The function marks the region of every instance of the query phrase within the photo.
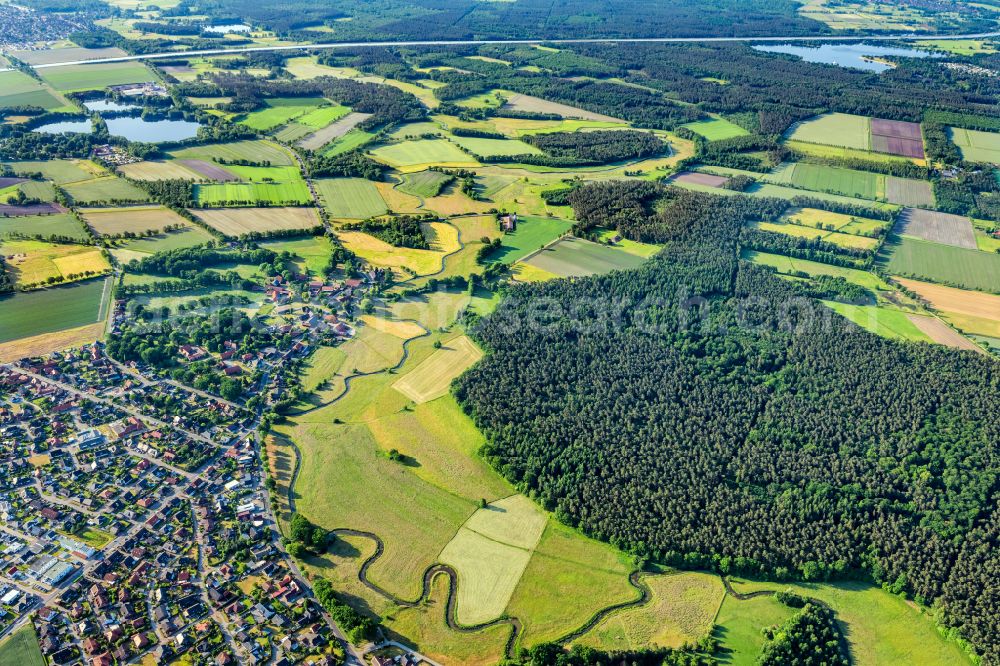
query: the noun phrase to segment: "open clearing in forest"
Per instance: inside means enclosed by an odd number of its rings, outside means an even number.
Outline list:
[[[869,331],[885,338],[912,341],[927,342],[932,339],[925,334],[914,323],[905,312],[887,307],[854,305],[831,301],[823,301],[824,305],[856,324]]]
[[[875,234],[889,224],[888,222],[869,218],[864,218],[813,208],[798,208],[786,213],[785,219],[792,223],[805,226],[810,226],[849,234],[864,235]]]
[[[88,281],[77,284],[14,294],[0,298],[0,307],[5,315],[0,318],[0,342],[6,342],[95,324],[102,319],[102,302],[106,292],[106,279]]]
[[[725,119],[719,118],[718,119],[704,120],[686,124],[682,126],[710,141],[714,141],[744,136],[750,134],[745,129]]]
[[[599,122],[620,123],[626,123],[623,120],[609,116],[584,110],[579,108],[546,100],[528,95],[514,94],[508,98],[504,108],[523,112],[551,114],[567,118],[586,120]]]
[[[760,222],[753,225],[758,229],[769,232],[782,234],[798,238],[819,239],[846,248],[875,249],[880,242],[876,238],[824,230],[812,226],[789,223],[778,223]]]
[[[393,387],[418,404],[430,401],[446,394],[452,382],[482,357],[482,353],[467,336],[462,336],[449,342],[395,383]]]
[[[671,572],[666,574],[645,576],[643,580],[652,592],[649,603],[612,614],[576,642],[604,650],[636,650],[662,648],[679,648],[686,643],[695,643],[709,631],[725,595],[725,589],[718,575],[700,572]]]
[[[313,208],[299,207],[264,207],[262,208],[232,208],[202,209],[191,211],[203,222],[228,237],[237,237],[249,233],[274,231],[309,230],[322,224],[317,210]]]
[[[704,186],[715,188],[721,188],[729,181],[728,177],[706,173],[694,172],[683,172],[676,175],[670,179],[670,183],[690,184]]]
[[[86,222],[99,236],[113,236],[126,233],[141,234],[152,231],[159,232],[168,226],[179,225],[186,227],[190,224],[171,210],[161,206],[135,206],[118,208],[81,209],[79,212]]]
[[[900,215],[895,231],[902,235],[961,248],[976,249],[977,244],[971,220],[963,216],[920,209],[905,209]]]
[[[644,258],[617,248],[573,237],[567,237],[523,260],[527,264],[562,277],[595,275],[607,273],[616,270],[624,270],[636,268],[645,262]]]
[[[891,289],[888,285],[875,274],[860,270],[842,267],[806,260],[793,258],[782,255],[753,251],[745,251],[741,258],[758,264],[775,268],[778,273],[789,275],[803,274],[812,277],[826,275],[834,277],[842,277],[849,282],[874,291]]]
[[[382,215],[387,212],[387,207],[376,186],[372,181],[359,178],[333,178],[315,180],[313,184],[322,203],[330,216],[336,219],[362,219]]]
[[[379,147],[371,151],[374,157],[394,167],[412,170],[422,170],[429,166],[438,165],[456,167],[471,167],[478,166],[478,162],[451,142],[443,139],[427,139],[402,142]]]
[[[125,62],[67,65],[39,70],[39,75],[57,91],[66,92],[103,89],[110,86],[157,81],[156,77],[143,63],[136,61]]]
[[[891,274],[937,282],[952,286],[991,292],[1000,292],[1000,258],[998,254],[963,248],[904,237],[892,237],[884,244],[880,262],[885,270]]]
[[[948,131],[952,141],[960,150],[964,160],[974,162],[982,162],[1000,165],[1000,133],[980,131],[953,127],[949,127]]]
[[[451,140],[456,144],[475,156],[486,157],[526,155],[541,155],[542,151],[534,146],[517,140],[454,136]]]
[[[441,552],[440,561],[451,566],[458,572],[457,619],[464,624],[476,624],[499,617],[507,606],[545,528],[547,517],[532,501],[522,495],[516,495],[491,503],[473,514]]]

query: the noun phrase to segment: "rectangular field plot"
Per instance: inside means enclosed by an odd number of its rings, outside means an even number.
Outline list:
[[[403,192],[422,197],[433,197],[438,195],[445,184],[452,180],[454,177],[435,171],[424,171],[405,175],[403,181],[399,186],[398,189]]]
[[[553,241],[569,232],[572,226],[571,222],[552,218],[534,217],[521,217],[519,221],[516,231],[503,234],[501,250],[488,256],[489,261],[496,261],[507,264],[511,264],[540,249]]]
[[[970,219],[962,216],[913,208],[902,211],[895,231],[901,235],[967,249],[978,249],[973,227]]]
[[[539,155],[543,152],[535,147],[521,141],[513,140],[466,137],[460,137],[456,136],[451,139],[461,147],[473,154],[484,157],[523,155]]]
[[[247,140],[234,142],[202,145],[170,151],[170,155],[176,159],[189,160],[200,160],[211,163],[216,158],[230,162],[245,160],[256,163],[263,162],[268,162],[273,166],[289,166],[295,163],[288,151],[278,144],[264,140]]]
[[[948,284],[954,286],[991,292],[996,292],[1000,283],[1000,254],[991,253],[903,237],[887,242],[884,250],[887,254],[882,260],[883,267],[889,273]]]
[[[394,167],[411,170],[422,170],[428,166],[436,165],[462,167],[471,167],[478,166],[478,162],[455,145],[443,139],[432,139],[410,141],[382,146],[372,151],[372,155],[378,159]]]
[[[144,202],[149,200],[148,194],[143,190],[120,178],[113,176],[108,176],[66,185],[65,190],[72,198],[75,204],[82,205],[98,203],[131,202]]]
[[[773,267],[778,273],[789,275],[803,275],[811,277],[825,276],[842,277],[849,282],[871,290],[887,290],[891,287],[875,274],[860,270],[835,266],[818,262],[793,258],[782,255],[752,251],[747,251],[742,254],[743,259],[760,265]]]
[[[374,183],[365,179],[353,178],[337,178],[335,179],[323,179],[314,181],[314,185],[323,204],[331,217],[339,219],[363,219],[387,213],[387,206]]]
[[[811,239],[819,239],[845,248],[860,249],[873,249],[878,246],[878,239],[869,237],[818,229],[811,226],[783,223],[774,223],[762,222],[755,225],[759,230],[796,237]]]
[[[710,141],[714,141],[748,135],[749,133],[743,128],[727,120],[721,119],[716,119],[700,121],[683,125],[686,128]]]
[[[207,176],[189,168],[182,160],[169,160],[165,161],[145,161],[128,164],[119,167],[120,173],[129,179],[144,181],[152,181],[173,179],[186,180],[201,180]]]
[[[142,62],[128,61],[129,62],[70,65],[48,68],[39,70],[40,76],[56,90],[60,92],[65,92],[103,89],[111,86],[138,83],[152,82],[156,80],[155,76]]]
[[[306,98],[275,98],[265,100],[265,108],[245,114],[238,122],[252,129],[264,131],[277,127],[306,114],[316,109],[326,101],[321,98]]]
[[[40,173],[46,178],[60,185],[92,179],[98,174],[106,174],[103,170],[95,164],[84,160],[49,160],[45,161],[24,161],[7,163],[15,173],[20,174]]]
[[[896,121],[875,118],[871,120],[872,146],[873,151],[915,158],[923,158],[924,154],[921,130],[919,123]]]
[[[858,217],[812,208],[800,208],[793,210],[786,214],[786,220],[797,225],[808,226],[857,235],[875,235],[889,224],[885,221]]]
[[[102,304],[106,291],[107,280],[91,280],[77,284],[21,293],[0,298],[0,309],[5,313],[0,319],[0,343],[94,324],[102,319]]]
[[[1000,165],[1000,133],[988,132],[952,127],[948,129],[952,142],[960,149],[963,159],[967,161],[988,163]]]
[[[907,314],[899,310],[876,306],[862,306],[830,301],[822,301],[825,305],[854,323],[871,332],[883,337],[891,339],[929,342],[930,338],[925,334],[908,318]]]
[[[524,260],[527,264],[562,277],[595,275],[607,273],[616,270],[624,270],[636,268],[646,262],[643,258],[616,248],[576,238],[568,237]]]
[[[803,188],[820,192],[830,192],[846,196],[870,199],[877,199],[884,196],[884,176],[867,172],[805,163],[790,164],[784,176],[790,183]]]
[[[393,387],[416,403],[421,404],[442,396],[448,392],[451,382],[481,358],[482,353],[467,336],[462,336],[448,342],[395,383]]]
[[[1000,296],[981,292],[954,288],[921,281],[899,278],[899,282],[908,289],[917,294],[954,325],[968,333],[996,337],[1000,337]]]
[[[345,115],[334,122],[308,135],[299,142],[300,147],[309,150],[318,150],[333,140],[342,138],[364,121],[370,118],[372,114],[353,112]],[[366,133],[358,132],[358,139],[362,138]]]
[[[65,102],[59,99],[44,85],[21,71],[13,70],[0,73],[0,107],[35,106],[48,110],[54,109],[66,106]]]
[[[87,274],[93,275],[105,273],[110,270],[110,266],[99,248],[93,246],[70,244],[59,244],[30,240],[6,240],[0,243],[0,253],[4,258],[8,270],[18,287],[32,287],[46,284],[50,278],[67,280],[81,279]]]
[[[885,197],[888,202],[899,205],[917,207],[933,207],[935,203],[932,186],[929,182],[912,179],[889,176],[885,176]]]
[[[86,222],[99,236],[115,236],[127,233],[141,234],[147,232],[160,232],[166,227],[179,225],[183,227],[189,226],[188,222],[172,211],[162,206],[139,206],[135,207],[92,209],[83,209],[79,211]]]
[[[244,206],[251,207],[264,203],[276,205],[306,205],[312,202],[310,191],[304,181],[299,180],[285,183],[254,183],[234,182],[214,184],[195,184],[194,189],[195,199],[200,205],[211,206]]]
[[[264,207],[262,208],[226,208],[193,210],[193,214],[206,224],[229,237],[237,237],[249,233],[279,230],[309,230],[322,224],[317,210],[313,208],[297,207]]]
[[[88,237],[86,231],[70,213],[57,213],[30,215],[15,217],[0,217],[0,237],[15,233],[26,234],[32,236],[38,235],[44,238],[52,236],[62,236],[79,240],[86,240]]]
[[[440,553],[440,561],[453,567],[458,575],[457,619],[463,624],[473,624],[487,621],[500,616],[507,606],[532,556],[546,526],[546,516],[525,497],[517,495],[493,503],[476,511]]]
[[[868,117],[839,113],[831,113],[796,124],[787,136],[789,140],[818,144],[837,146],[862,150],[870,150],[870,122]]]
[[[214,239],[209,233],[200,227],[189,225],[182,229],[130,241],[118,246],[132,258],[140,258],[138,254],[152,254],[158,252],[190,247],[203,244]],[[118,250],[111,250],[117,256]]]

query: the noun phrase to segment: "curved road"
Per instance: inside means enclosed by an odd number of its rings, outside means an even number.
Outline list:
[[[324,50],[346,48],[369,47],[461,46],[491,45],[584,44],[639,43],[698,43],[721,42],[816,42],[873,40],[884,41],[953,40],[988,38],[1000,36],[1000,32],[955,35],[924,35],[920,34],[872,35],[832,35],[776,37],[697,37],[538,39],[507,40],[501,39],[466,40],[430,40],[324,43],[278,46],[241,47],[143,54],[87,60],[79,60],[33,65],[34,70],[69,65],[107,63],[198,56],[235,54],[252,52]]]

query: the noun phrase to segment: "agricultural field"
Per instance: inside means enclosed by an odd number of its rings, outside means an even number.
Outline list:
[[[121,166],[117,169],[121,174],[130,179],[144,181],[150,181],[171,179],[190,180],[201,180],[207,176],[195,170],[186,165],[186,161],[178,160],[167,160],[165,161],[147,161],[137,162]]]
[[[526,112],[558,115],[564,118],[584,120],[607,123],[626,124],[623,120],[609,116],[584,110],[579,108],[546,100],[528,95],[516,94],[510,94],[503,108]]]
[[[0,107],[35,106],[48,110],[71,108],[70,104],[59,97],[45,85],[20,71],[11,70],[0,73]]]
[[[196,201],[202,206],[212,206],[235,205],[252,207],[264,203],[276,205],[311,205],[312,198],[306,183],[300,180],[280,183],[244,182],[232,182],[212,184],[194,184],[194,193]]]
[[[83,209],[79,211],[85,221],[95,233],[101,236],[115,236],[128,233],[150,235],[146,232],[160,232],[167,226],[181,225],[187,227],[189,223],[174,212],[167,208],[160,206],[131,206],[133,207]]]
[[[86,241],[88,237],[84,229],[70,213],[52,213],[54,214],[31,215],[12,217],[0,217],[0,237],[15,233],[34,235],[39,235],[43,237],[56,236],[63,236],[77,240]]]
[[[788,140],[843,147],[866,151],[871,149],[871,123],[868,117],[839,113],[831,113],[796,124],[786,136]]]
[[[931,183],[914,179],[885,176],[885,197],[888,202],[904,206],[915,207],[934,207],[935,200]]]
[[[576,642],[604,650],[628,649],[632,650],[651,649],[658,647],[678,648],[687,643],[695,643],[710,632],[713,622],[725,596],[725,588],[717,575],[700,572],[669,572],[664,574],[644,576],[643,582],[651,589],[651,599],[647,604],[614,613]]]
[[[997,49],[990,43],[982,40],[974,39],[944,39],[940,40],[923,40],[915,42],[913,46],[965,56],[995,53]]]
[[[5,316],[0,318],[0,343],[4,343],[86,326],[101,321],[104,315],[103,304],[110,291],[109,280],[101,279],[29,292],[21,292],[0,298],[0,304]]]
[[[752,666],[756,664],[765,640],[761,630],[767,627],[781,624],[794,614],[794,610],[780,603],[771,596],[762,596],[742,601],[727,593],[714,622],[720,629],[714,634],[720,640],[724,656],[721,663],[731,666]]]
[[[314,275],[318,275],[322,273],[328,262],[333,248],[328,238],[324,236],[310,236],[301,238],[286,238],[262,241],[260,246],[279,253],[286,251],[292,253],[295,257],[294,261],[298,270],[303,273],[307,272]]]
[[[267,131],[285,124],[299,117],[316,110],[328,101],[321,98],[273,98],[265,100],[265,108],[247,113],[238,119],[238,123],[259,131]]]
[[[373,264],[381,267],[395,269],[406,275],[413,276],[430,275],[442,270],[445,257],[460,248],[457,229],[449,224],[443,223],[431,223],[425,227],[434,237],[431,245],[437,248],[430,250],[396,247],[365,233],[342,230],[337,232],[338,237],[346,248]]]
[[[478,156],[489,157],[523,155],[541,155],[542,150],[521,141],[500,139],[465,137],[456,136],[449,139],[454,143],[470,153]]]
[[[971,130],[962,128],[950,127],[948,131],[951,140],[960,150],[964,160],[974,162],[982,162],[1000,165],[1000,133]]]
[[[40,65],[71,61],[80,61],[127,56],[126,52],[116,47],[104,48],[83,48],[72,46],[70,42],[64,42],[65,46],[60,46],[56,48],[49,48],[34,50],[16,50],[11,52],[12,56],[31,65]]]
[[[715,118],[715,119],[692,122],[682,126],[710,141],[714,141],[748,135],[749,133],[742,127],[722,118]]]
[[[344,115],[334,122],[312,132],[299,141],[299,146],[307,150],[319,150],[332,141],[338,140],[342,149],[348,150],[361,145],[374,137],[374,135],[354,128],[372,116],[371,114],[356,112],[352,112]],[[346,138],[348,134],[352,135],[350,141]]]
[[[956,287],[997,293],[1000,282],[1000,255],[980,251],[903,237],[889,240],[884,246],[880,262],[884,270],[891,274],[936,282]]]
[[[561,277],[582,276],[608,273],[614,270],[625,270],[637,268],[645,262],[644,258],[617,248],[572,237],[567,237],[521,261],[522,262]]]
[[[142,258],[137,256],[193,246],[202,244],[215,239],[209,233],[200,227],[188,225],[184,228],[179,230],[138,239],[129,240],[118,244],[116,249],[111,250],[112,254],[121,261],[121,256],[129,256],[133,258]]]
[[[97,165],[86,160],[65,160],[28,161],[7,162],[14,172],[20,174],[41,173],[46,178],[59,185],[63,185],[91,179],[98,175],[106,175],[105,171]]]
[[[799,208],[786,213],[785,220],[793,224],[814,227],[849,234],[868,236],[878,234],[887,226],[889,222],[866,218],[862,218],[813,208]]]
[[[778,233],[800,238],[815,239],[821,239],[827,242],[846,248],[875,249],[879,244],[878,239],[869,237],[819,229],[812,226],[800,225],[789,223],[777,223],[761,222],[755,224],[755,227],[763,231]]]
[[[234,208],[200,209],[192,211],[199,220],[228,237],[236,237],[255,232],[302,230],[312,229],[322,224],[316,209],[301,207],[265,207],[263,208]]]
[[[662,249],[661,245],[652,244],[621,238],[617,232],[613,230],[599,230],[599,239],[603,242],[613,243],[615,247],[624,251],[646,259],[650,258],[656,254]],[[619,240],[614,241],[615,237]]]
[[[13,278],[17,287],[24,288],[44,285],[51,280],[64,280],[83,279],[85,273],[98,274],[105,273],[111,269],[101,250],[93,246],[85,245],[53,244],[41,241],[8,239],[0,242],[0,252],[3,256],[9,272]]]
[[[517,230],[503,235],[503,245],[499,252],[490,255],[488,260],[511,264],[542,248],[570,231],[572,223],[568,221],[550,218],[525,216],[519,219]]]
[[[427,140],[416,140],[382,146],[371,151],[373,157],[405,172],[421,171],[430,166],[461,167],[474,167],[479,165],[476,161],[451,142],[441,139],[431,139]]]
[[[499,617],[507,606],[528,564],[545,528],[547,517],[532,501],[522,495],[515,495],[492,503],[472,514],[442,551],[439,558],[442,563],[452,566],[458,574],[457,620],[464,624],[477,624]]]
[[[149,200],[148,193],[123,179],[113,176],[101,177],[65,185],[65,189],[75,204],[81,205],[119,202],[145,202]]]
[[[128,61],[127,62],[68,65],[39,70],[40,76],[58,92],[68,92],[105,89],[110,86],[157,81],[155,76],[142,62]]]
[[[921,342],[931,342],[930,338],[918,328],[908,316],[906,312],[888,307],[855,305],[823,300],[824,305],[856,324],[869,331],[885,338]]]
[[[900,284],[908,290],[915,293],[950,323],[967,333],[1000,338],[1000,296],[977,291],[964,290],[905,278],[897,278]]]
[[[482,357],[482,353],[466,335],[451,341],[439,349],[421,364],[393,384],[394,388],[418,404],[424,403],[447,394],[452,381],[463,373]]]
[[[401,191],[419,197],[433,197],[439,194],[443,186],[451,180],[451,176],[435,171],[423,171],[415,173],[406,174],[397,188]]]
[[[45,666],[46,661],[42,654],[34,628],[29,624],[18,629],[0,643],[0,663],[21,666]]]
[[[330,216],[336,219],[362,219],[382,215],[387,212],[387,207],[375,184],[371,181],[358,178],[335,178],[314,180],[314,186],[321,201]]]
[[[829,192],[846,196],[873,200],[885,198],[885,176],[867,172],[807,163],[792,163],[783,165],[771,175],[778,181],[785,182],[805,189],[821,192]]]
[[[894,232],[904,236],[967,249],[977,249],[977,242],[972,223],[968,217],[919,209],[905,209],[900,216]]]
[[[274,142],[263,140],[246,140],[233,142],[210,144],[188,147],[168,152],[173,159],[188,160],[200,160],[211,163],[217,159],[232,162],[242,160],[253,162],[268,162],[273,166],[291,166],[295,164],[294,159],[286,149]]]
[[[743,254],[743,259],[762,265],[774,268],[778,273],[786,275],[795,275],[800,273],[813,277],[827,275],[833,277],[842,277],[849,282],[873,291],[890,290],[890,286],[873,273],[855,269],[840,267],[822,263],[792,258],[781,255],[752,251],[748,251]]]

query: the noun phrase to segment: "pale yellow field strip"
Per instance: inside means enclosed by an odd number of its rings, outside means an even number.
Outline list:
[[[395,389],[418,404],[424,403],[446,394],[452,381],[459,376],[481,358],[482,353],[467,336],[462,336],[448,342],[399,380],[392,385]]]

